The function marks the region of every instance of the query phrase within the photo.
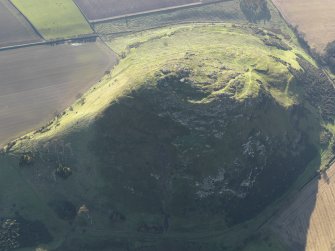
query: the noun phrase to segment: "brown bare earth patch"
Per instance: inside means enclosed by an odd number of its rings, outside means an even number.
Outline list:
[[[305,37],[311,47],[316,49],[317,51],[322,52],[325,48],[328,43],[335,40],[335,0],[288,0],[273,0],[273,2],[278,8],[286,20],[294,26],[298,26],[299,31],[305,34]]]
[[[37,42],[42,40],[35,32],[31,26],[19,12],[15,9],[13,5],[11,5],[9,1],[4,0],[0,0],[0,47],[25,43]]]
[[[84,92],[101,78],[106,70],[109,70],[117,60],[101,41],[82,44],[66,44],[54,46],[37,46],[5,51],[0,52],[0,74],[1,78],[0,85],[0,144],[4,144],[7,141],[23,134],[37,127],[41,126],[53,117],[55,113],[60,112],[74,101],[79,94]]]
[[[290,250],[299,251],[333,251],[335,247],[335,164],[329,170],[321,175],[319,179],[315,179],[302,189],[299,195],[294,201],[275,221],[273,225],[274,230],[282,237],[291,248]]]
[[[84,13],[89,20],[93,20],[133,14],[148,11],[165,8],[177,6],[194,3],[200,2],[200,0],[140,0],[121,0],[123,1],[115,0],[75,0],[75,1]]]

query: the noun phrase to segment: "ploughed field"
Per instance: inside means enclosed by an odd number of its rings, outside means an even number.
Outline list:
[[[320,52],[324,50],[327,44],[335,40],[335,0],[311,0],[307,1],[303,0],[273,0],[274,4],[276,5],[283,15],[286,20],[294,26],[298,26],[298,30],[306,35],[305,37],[311,47],[316,49]]]
[[[333,165],[327,172],[323,173],[319,179],[316,179],[311,182],[303,189],[295,200],[278,218],[273,225],[276,232],[280,234],[293,250],[316,251],[333,251],[335,247],[335,205],[334,201],[335,197],[335,165]]]
[[[89,20],[94,20],[106,18],[110,18],[114,17],[143,12],[159,9],[177,6],[195,3],[200,2],[200,0],[140,0],[142,1],[126,0],[121,1],[117,0],[75,0],[75,1],[84,13]]]
[[[205,5],[198,5],[191,7],[161,12],[153,13],[149,15],[138,15],[127,17],[129,18],[116,19],[104,22],[98,22],[94,23],[94,30],[101,35],[112,35],[111,37],[103,37],[108,40],[115,37],[111,34],[121,32],[133,32],[146,30],[152,28],[169,25],[188,22],[232,22],[237,23],[246,21],[245,17],[240,9],[238,0],[221,2]]]
[[[79,93],[84,92],[93,84],[97,82],[103,75],[105,71],[112,67],[115,59],[108,49],[100,42],[93,43],[51,46],[38,46],[5,51],[0,52],[0,145],[24,132],[31,130],[45,123],[54,116],[57,111],[61,111],[75,100]]]
[[[31,26],[20,13],[21,12],[17,11],[13,5],[11,5],[9,1],[0,0],[0,47],[18,44],[36,42],[42,39],[36,34]]]

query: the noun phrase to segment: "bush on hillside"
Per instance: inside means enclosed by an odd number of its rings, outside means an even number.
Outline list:
[[[249,21],[255,23],[258,21],[262,20],[266,21],[271,19],[271,14],[269,8],[268,10],[267,1],[265,0],[240,0],[240,7],[245,16],[248,20]]]
[[[57,173],[55,174],[64,179],[65,179],[69,178],[72,174],[72,169],[70,167],[62,166],[64,165],[59,165],[59,167],[57,168],[55,173]]]
[[[334,41],[330,43],[329,43],[326,48],[325,57],[324,55],[325,60],[327,63],[330,69],[334,74],[335,72],[335,41]]]
[[[27,154],[23,154],[20,158],[19,162],[19,166],[22,167],[32,166],[34,163],[34,158],[32,154],[30,153],[25,153]]]

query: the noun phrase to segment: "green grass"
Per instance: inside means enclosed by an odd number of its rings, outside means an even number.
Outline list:
[[[16,167],[17,163],[15,158],[0,156],[0,167],[1,171],[0,180],[0,203],[2,207],[2,211],[1,214],[9,217],[15,217],[16,212],[22,216],[33,221],[37,220],[51,225],[47,225],[49,231],[56,237],[54,242],[50,243],[50,247],[57,245],[57,241],[65,236],[66,223],[58,219],[56,215],[50,210],[47,204],[48,200],[42,197],[40,191],[33,186],[33,181],[26,179],[26,174],[25,170],[20,170]]]
[[[70,0],[12,0],[12,2],[27,18],[45,39],[49,40],[75,37],[92,33],[90,26],[85,19],[75,4]]]
[[[169,11],[161,13],[155,13],[115,20],[109,22],[97,23],[93,25],[96,32],[104,36],[105,39],[108,40],[123,33],[131,33],[164,26],[169,25],[185,23],[208,22],[217,22],[241,24],[249,24],[240,8],[240,0],[233,0],[224,2],[214,3],[207,5],[194,7],[178,10]],[[297,41],[294,34],[286,24],[284,20],[280,16],[277,10],[269,0],[268,3],[271,15],[271,20],[266,22],[260,21],[257,25],[273,31],[283,36],[297,44]]]
[[[233,94],[237,99],[243,100],[250,96],[257,95],[259,88],[259,83],[255,80],[261,80],[277,101],[288,107],[296,102],[294,94],[289,91],[286,95],[286,86],[291,76],[287,68],[273,60],[271,56],[276,56],[298,70],[300,66],[296,60],[296,54],[298,53],[311,60],[302,50],[294,46],[292,51],[285,51],[266,46],[258,36],[253,35],[250,29],[244,26],[238,26],[234,27],[230,24],[189,24],[167,27],[151,31],[145,31],[113,39],[107,43],[115,51],[126,56],[114,70],[111,76],[107,76],[84,96],[86,104],[76,103],[73,107],[78,111],[74,112],[70,111],[57,122],[58,126],[44,134],[37,134],[33,136],[37,141],[43,137],[51,137],[70,128],[78,121],[88,121],[99,112],[103,110],[112,101],[142,86],[154,77],[155,73],[165,66],[173,66],[174,63],[184,59],[187,52],[196,52],[196,56],[186,62],[190,67],[210,73],[214,69],[218,69],[223,65],[233,70],[221,73],[221,79],[230,83],[223,88],[217,88],[219,82],[209,87],[213,94],[201,102],[208,102],[211,98],[224,93],[229,93],[237,82],[247,80],[243,89]],[[267,74],[263,74],[255,70],[268,68]],[[282,83],[283,87],[266,83]],[[232,74],[237,74],[236,79],[230,80]],[[205,77],[196,81],[208,81]]]
[[[259,85],[256,80],[260,80],[265,83],[276,83],[271,86],[267,86],[273,95],[278,101],[286,106],[289,106],[295,103],[295,98],[292,94],[289,86],[292,76],[283,65],[275,62],[271,56],[274,56],[288,63],[293,67],[297,69],[300,67],[296,60],[296,53],[302,54],[306,59],[311,60],[311,58],[303,52],[295,45],[291,51],[284,51],[269,47],[263,44],[257,36],[250,36],[250,34],[244,32],[244,28],[227,24],[189,25],[185,24],[147,31],[138,32],[125,36],[111,38],[107,43],[114,51],[123,56],[130,54],[134,51],[141,53],[143,61],[148,61],[148,57],[151,57],[150,53],[154,52],[157,62],[178,54],[174,48],[184,51],[191,50],[197,50],[203,53],[215,54],[216,53],[221,56],[219,60],[208,67],[208,72],[213,65],[217,66],[223,64],[228,65],[240,73],[238,80],[243,80],[246,84],[243,90],[236,95],[237,98],[243,99],[253,94],[257,95]],[[234,80],[223,89],[213,92],[213,94],[218,94],[226,92],[235,82]],[[193,27],[198,27],[199,36],[194,40]],[[207,39],[211,41],[211,46],[203,46]],[[210,29],[214,32],[207,34],[202,29]],[[168,49],[171,54],[166,53]],[[265,70],[267,73],[260,73]],[[140,50],[136,49],[139,46]],[[184,39],[185,41],[179,42]]]
[[[246,20],[239,8],[239,0],[233,0],[235,1],[230,1],[213,4],[202,6],[170,11],[132,17],[124,19],[115,20],[108,22],[94,24],[94,29],[101,34],[105,34],[123,32],[130,32],[139,31],[162,26],[166,25],[177,24],[184,22],[220,22],[222,21],[238,23]]]
[[[94,134],[90,126],[97,116],[113,103],[126,96],[131,96],[132,91],[142,88],[155,88],[160,70],[165,69],[176,70],[180,65],[193,69],[192,82],[200,83],[197,87],[208,94],[205,98],[187,100],[191,104],[200,104],[204,105],[223,95],[229,95],[237,101],[242,102],[249,98],[257,98],[261,88],[265,89],[269,95],[283,107],[288,109],[299,102],[298,96],[300,90],[292,81],[292,75],[286,66],[273,60],[273,56],[281,60],[295,69],[301,69],[295,56],[301,55],[309,61],[313,61],[306,53],[293,42],[283,40],[291,46],[292,50],[286,51],[267,46],[262,41],[262,36],[253,32],[253,26],[222,24],[183,24],[147,31],[143,31],[120,37],[113,37],[107,42],[110,47],[124,57],[111,73],[107,75],[59,118],[55,119],[49,126],[49,130],[42,133],[31,133],[17,143],[13,148],[17,151],[30,150],[37,146],[56,138],[61,138],[72,143],[75,150],[81,158],[78,165],[96,168],[96,164],[88,151],[84,146],[83,139]],[[192,222],[181,219],[176,219],[176,231],[167,233],[165,237],[171,240],[188,240],[194,242],[206,240],[212,244],[223,243],[232,246],[256,231],[258,226],[271,217],[278,208],[278,202],[261,215],[246,224],[238,225],[228,230],[225,222],[215,219],[211,222],[195,217]],[[253,126],[257,128],[264,128],[270,134],[282,135],[288,127],[288,118],[283,112],[279,113],[277,109],[270,109],[262,114],[258,114],[260,119]],[[271,237],[267,241],[259,240],[248,242],[242,251],[281,251],[285,250],[276,239]],[[141,239],[141,235],[134,232],[128,232],[125,226],[121,229],[115,228],[109,231],[104,231],[102,236],[107,238],[128,238],[132,240]],[[89,184],[90,179],[85,172],[78,171],[76,175],[77,183],[86,183],[82,181],[87,179]],[[135,215],[128,218],[129,224],[135,224],[142,216],[150,218],[150,215]],[[251,126],[245,123],[241,125],[240,131],[246,133]],[[212,81],[210,76],[215,71],[218,77],[216,81]],[[94,192],[85,194],[87,200],[92,199]],[[66,191],[72,191],[72,185],[66,185]],[[91,180],[90,186],[101,183]],[[91,140],[86,138],[87,143]]]

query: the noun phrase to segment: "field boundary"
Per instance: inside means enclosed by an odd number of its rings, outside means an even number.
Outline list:
[[[89,25],[91,28],[93,32],[94,33],[95,33],[93,25],[91,24],[88,18],[77,3],[76,1],[72,0],[72,1],[74,4],[78,9],[81,13],[83,17],[84,17],[86,21]]]
[[[120,36],[134,34],[157,29],[164,28],[171,26],[185,25],[192,24],[196,25],[197,24],[202,24],[206,25],[206,24],[210,25],[221,24],[234,24],[229,22],[223,21],[178,21],[180,22],[175,22],[167,24],[164,24],[152,27],[142,29],[138,30],[132,30],[116,32],[104,33],[99,34],[99,37],[110,36],[116,35],[115,36],[115,37],[119,37]],[[233,23],[236,25],[240,25],[241,24]]]
[[[28,23],[32,28],[35,33],[44,41],[45,41],[45,39],[42,35],[37,29],[24,14],[12,3],[12,0],[8,0],[8,1],[20,14]]]
[[[0,51],[4,51],[22,48],[37,46],[44,45],[53,45],[62,44],[68,42],[81,42],[86,41],[90,39],[95,39],[99,37],[97,34],[93,34],[91,35],[74,38],[65,39],[53,40],[46,41],[46,40],[39,42],[30,43],[14,45],[10,46],[0,47]]]
[[[161,13],[178,10],[191,8],[194,7],[200,7],[202,6],[214,4],[222,2],[226,2],[235,1],[233,0],[218,0],[216,1],[208,2],[204,2],[200,1],[200,2],[182,5],[157,9],[147,11],[132,13],[124,15],[117,16],[99,19],[97,19],[89,20],[89,22],[93,24],[104,23],[112,21],[119,20],[125,18],[144,16],[156,13]]]

